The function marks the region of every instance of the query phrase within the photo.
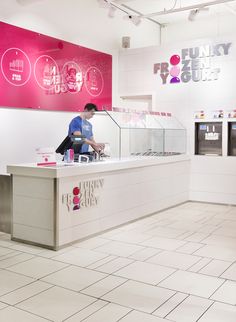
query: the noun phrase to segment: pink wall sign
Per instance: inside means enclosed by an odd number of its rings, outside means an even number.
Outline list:
[[[0,106],[9,107],[69,111],[81,111],[86,103],[90,102],[96,104],[100,110],[104,109],[111,110],[112,106],[112,56],[107,54],[73,44],[1,22],[0,23]]]

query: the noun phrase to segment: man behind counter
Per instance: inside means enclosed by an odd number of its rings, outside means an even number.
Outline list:
[[[84,108],[84,112],[82,113],[78,116],[73,119],[72,120],[69,125],[68,135],[83,135],[86,137],[85,142],[82,146],[80,153],[87,153],[89,149],[89,145],[97,152],[99,152],[104,149],[105,145],[106,144],[100,143],[98,143],[94,140],[92,128],[92,125],[88,120],[92,118],[96,111],[98,111],[97,107],[95,104],[91,103],[87,103]]]

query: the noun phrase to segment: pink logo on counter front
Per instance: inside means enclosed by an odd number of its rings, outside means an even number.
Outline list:
[[[66,204],[68,211],[77,211],[82,208],[88,208],[93,206],[97,206],[99,201],[99,192],[103,186],[104,184],[104,179],[97,179],[93,180],[85,181],[79,183],[77,186],[72,189],[72,193],[67,193],[62,195],[62,204]]]
[[[64,194],[63,193],[62,199],[62,203],[67,205],[68,210],[71,211],[76,211],[80,209],[80,196],[81,198],[80,192],[80,188],[78,187],[74,187],[72,193]]]
[[[25,85],[28,81],[31,75],[31,66],[30,61],[26,53],[20,49],[18,48],[8,48],[3,54],[1,60],[1,70],[4,77],[9,84],[16,86],[21,86]]]

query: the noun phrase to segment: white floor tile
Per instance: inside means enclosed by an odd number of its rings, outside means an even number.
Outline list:
[[[15,246],[19,244],[15,242],[10,240],[10,238],[5,238],[4,239],[5,235],[1,235],[0,238],[0,246],[3,247],[10,248],[12,250],[17,251],[11,248]]]
[[[41,257],[48,258],[52,258],[52,259],[56,256],[58,256],[67,252],[75,249],[75,247],[71,246],[67,247],[66,247],[59,250],[55,252],[54,250],[46,250],[42,252],[41,252],[39,256]]]
[[[187,298],[169,314],[165,317],[169,320],[179,322],[193,322],[197,321],[202,314],[211,306],[213,302],[207,299],[205,299],[198,297],[192,296],[190,296]]]
[[[213,211],[217,213],[225,213],[230,211],[231,210],[230,206],[226,205],[222,205],[216,204],[207,203],[205,204],[206,206],[206,210],[209,211]]]
[[[151,313],[155,310],[162,304],[170,298],[175,293],[172,291],[164,289],[154,286],[144,284],[138,282],[128,281],[112,291],[106,294],[103,298],[105,300],[139,310],[144,312]]]
[[[188,202],[121,227],[62,249],[56,252],[11,241],[8,234],[0,233],[0,322],[41,322],[45,321],[62,322],[100,322],[104,321],[115,322],[160,322],[164,321],[183,322],[236,322],[236,207],[232,207],[194,202]],[[30,276],[43,279],[38,282]]]
[[[1,257],[10,253],[14,252],[14,250],[8,248],[0,247],[0,259],[1,261]]]
[[[231,228],[233,227],[220,227],[222,228],[218,228],[214,233],[214,235],[218,235],[228,237],[236,238],[236,234],[235,227]]]
[[[34,255],[29,254],[25,253],[21,253],[17,252],[18,254],[14,256],[6,258],[0,261],[0,268],[7,268],[16,264],[26,261],[35,257]]]
[[[229,228],[233,229],[231,228],[235,229],[236,227],[236,217],[235,215],[235,220],[225,220],[221,219],[221,224],[219,226],[223,228],[228,228],[229,230]]]
[[[90,250],[79,248],[75,248],[75,249],[64,254],[57,256],[56,256],[52,259],[62,262],[80,266],[85,267],[94,263],[106,257],[107,257],[107,255],[102,253],[96,252],[92,250]]]
[[[17,307],[32,313],[56,322],[62,321],[71,316],[92,303],[95,302],[95,299],[82,294],[56,287],[54,287],[18,304]]]
[[[211,299],[229,304],[236,305],[236,282],[230,281],[226,281],[211,297]]]
[[[174,239],[167,238],[161,237],[154,237],[142,243],[142,245],[151,247],[166,250],[175,250],[180,247],[184,245],[187,242]]]
[[[8,271],[0,269],[0,296],[24,286],[30,283],[34,282],[34,279],[24,276]]]
[[[194,255],[216,259],[228,261],[232,261],[232,262],[236,260],[236,248],[223,247],[214,245],[208,245],[204,246],[195,252],[194,251]]]
[[[0,296],[0,301],[2,301],[10,305],[14,305],[35,295],[43,291],[52,287],[51,285],[40,281],[36,281],[36,282],[29,284],[18,289],[9,293],[8,294],[1,297]]]
[[[224,219],[222,220],[227,220],[236,221],[236,219],[235,212],[230,211],[226,213],[217,213],[215,217],[215,218]]]
[[[212,261],[211,259],[207,258],[202,258],[201,260],[189,268],[188,270],[192,272],[198,272]]]
[[[162,318],[166,317],[170,312],[174,310],[174,308],[178,306],[184,299],[188,297],[188,295],[183,293],[177,293],[173,296],[161,306],[155,311],[152,313],[155,315]]]
[[[136,243],[141,243],[146,240],[150,238],[150,236],[148,234],[140,233],[133,231],[129,231],[127,232],[123,232],[112,237],[110,238],[113,240],[124,242],[138,244]]]
[[[152,315],[136,311],[132,311],[119,321],[120,322],[164,322],[167,321],[163,319]],[[99,320],[98,322],[100,322]]]
[[[119,257],[115,259],[111,261],[110,261],[107,263],[96,268],[96,270],[102,272],[110,274],[115,272],[120,269],[132,263],[133,261],[133,260],[121,257]]]
[[[127,281],[128,280],[120,277],[114,276],[112,276],[111,275],[95,283],[87,288],[83,289],[82,292],[84,294],[89,295],[94,297],[99,298]]]
[[[0,263],[4,260],[5,260],[12,257],[22,254],[24,253],[18,251],[12,250],[11,252],[2,256],[0,256]]]
[[[79,291],[100,280],[106,277],[107,275],[103,273],[97,272],[87,269],[79,267],[71,266],[50,275],[42,279],[44,281],[48,283],[66,288],[71,290],[78,291]]]
[[[233,264],[220,276],[227,279],[230,279],[236,281],[236,263]]]
[[[224,236],[212,234],[213,235],[211,235],[202,241],[202,243],[210,245],[214,245],[222,247],[232,247],[234,248],[236,244],[236,238],[235,238]]]
[[[119,242],[113,241],[111,241],[111,242],[97,248],[96,247],[96,251],[114,255],[118,256],[127,257],[136,252],[143,249],[143,247],[137,245]]]
[[[185,240],[190,242],[197,243],[201,242],[201,241],[209,236],[208,234],[202,233],[194,233],[192,234],[186,238],[185,239]]]
[[[187,238],[193,234],[195,232],[191,231],[185,231],[185,233],[184,233],[179,236],[178,235],[178,240],[181,240],[186,241],[184,240],[188,241],[187,240],[186,238]]]
[[[4,303],[0,302],[0,310],[2,310],[2,309],[7,307],[8,305]]]
[[[166,227],[162,227],[158,226],[158,227],[150,229],[151,230],[146,231],[146,234],[153,236],[160,237],[173,238],[177,238],[179,236],[183,235],[185,232],[185,230],[177,230],[172,228]]]
[[[64,321],[69,322],[77,322],[84,321],[84,319],[90,316],[99,310],[103,307],[109,304],[108,303],[108,302],[100,300],[98,300],[87,307],[83,309],[69,318]]]
[[[114,274],[128,279],[134,280],[145,283],[155,285],[157,284],[170,275],[175,272],[175,269],[170,268],[145,262],[139,262],[137,261],[115,272]]]
[[[236,320],[236,307],[234,306],[229,305],[221,303],[217,303],[217,302],[213,304],[209,309],[198,321],[199,322],[235,322]]]
[[[16,242],[14,242],[14,246],[13,246],[10,248],[16,250],[31,254],[39,254],[44,251],[46,250],[43,248],[38,247],[29,245],[23,244]]]
[[[224,280],[214,277],[183,271],[177,271],[169,277],[159,284],[159,286],[193,295],[209,298],[216,289],[223,284]]]
[[[92,269],[96,269],[96,268],[106,264],[113,260],[117,258],[117,256],[112,255],[108,255],[108,256],[85,267]]]
[[[85,322],[98,322],[107,321],[108,318],[109,320],[109,322],[115,322],[119,320],[129,312],[130,312],[130,309],[111,303],[102,308],[98,311],[90,316],[84,320],[82,321]]]
[[[206,274],[206,275],[215,276],[219,277],[231,264],[231,262],[221,261],[223,260],[211,260],[211,262],[200,270],[199,273]],[[227,278],[226,276],[222,276],[222,277]]]
[[[64,268],[68,265],[63,263],[62,263],[48,259],[37,257],[21,263],[15,265],[8,268],[8,270],[28,276],[34,278],[41,278],[49,274]]]
[[[201,257],[194,256],[186,254],[183,254],[175,252],[163,251],[163,252],[156,255],[152,257],[148,260],[146,261],[148,262],[161,265],[184,270],[187,269],[193,265],[201,259]]]
[[[106,239],[104,239],[99,237],[95,237],[93,238],[88,239],[84,241],[83,241],[73,244],[74,247],[78,247],[87,249],[91,249],[91,250],[110,242]]]
[[[149,247],[145,247],[144,249],[133,254],[129,256],[129,258],[140,261],[144,261],[153,256],[163,251],[161,250],[157,250],[159,249]]]
[[[204,246],[204,244],[191,242],[187,242],[186,244],[180,247],[175,251],[177,251],[181,253],[189,254],[193,254],[196,251],[200,249]]]
[[[0,321],[7,322],[17,322],[15,321],[22,322],[45,322],[49,321],[45,319],[32,314],[21,310],[14,307],[8,307],[0,311]]]

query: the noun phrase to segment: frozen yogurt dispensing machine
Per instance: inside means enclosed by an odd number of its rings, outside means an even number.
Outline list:
[[[199,122],[195,123],[195,154],[198,155],[222,155],[222,122]]]
[[[231,156],[236,156],[236,122],[228,122],[228,155]]]

